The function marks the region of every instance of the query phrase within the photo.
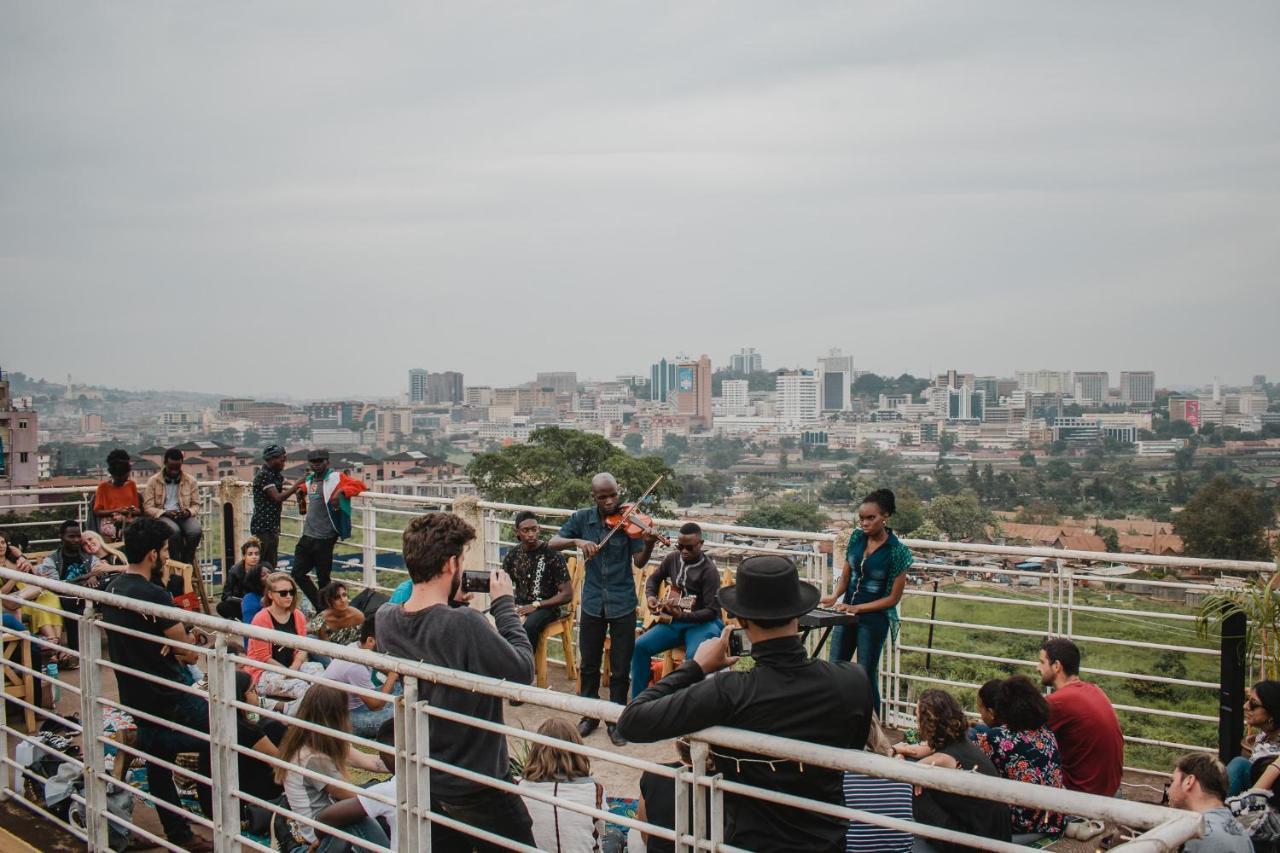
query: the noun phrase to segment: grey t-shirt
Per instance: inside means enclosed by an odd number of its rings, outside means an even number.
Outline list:
[[[166,511],[176,511],[180,510],[178,493],[179,487],[179,483],[164,483],[164,489],[165,493],[163,509]]]
[[[1204,837],[1186,842],[1182,849],[1186,853],[1253,853],[1253,846],[1246,832],[1232,814],[1228,807],[1222,806],[1203,813],[1204,823]]]
[[[326,505],[323,488],[323,482],[321,478],[313,477],[307,485],[307,508],[304,520],[302,534],[313,539],[325,539],[336,538],[337,534],[329,514],[329,509]]]
[[[477,609],[436,605],[410,613],[401,605],[385,604],[377,611],[376,632],[379,648],[389,655],[528,685],[533,679],[533,651],[526,632],[515,610],[514,599],[508,595],[493,600],[490,611],[496,623],[496,630]],[[430,754],[435,759],[495,778],[507,778],[510,770],[505,736],[447,720],[433,718],[430,729]],[[421,681],[418,695],[437,707],[497,723],[503,722],[503,700],[479,693]],[[492,789],[433,768],[430,781],[433,796],[456,797]]]

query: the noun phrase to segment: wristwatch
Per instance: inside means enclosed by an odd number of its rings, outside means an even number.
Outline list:
[[[542,605],[542,601],[540,600],[536,600],[533,604],[534,609],[541,609]]]

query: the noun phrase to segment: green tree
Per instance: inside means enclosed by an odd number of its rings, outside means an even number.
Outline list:
[[[643,445],[643,437],[641,433],[637,432],[628,432],[623,438],[623,446],[633,455],[640,455]]]
[[[942,531],[932,522],[926,519],[909,534],[910,538],[935,541],[941,541],[943,537]]]
[[[675,433],[665,433],[663,440],[662,455],[667,464],[673,466],[689,451],[689,440],[686,436]]]
[[[1120,546],[1118,532],[1115,528],[1100,524],[1095,526],[1095,532],[1104,542],[1106,546],[1106,550],[1112,552],[1120,552]]]
[[[252,447],[258,446],[261,442],[261,433],[256,428],[250,428],[245,430],[242,441],[245,446]]]
[[[958,494],[961,490],[961,485],[959,481],[944,462],[939,461],[934,470],[933,478],[939,492],[943,495],[953,495]]]
[[[1059,481],[1069,479],[1072,473],[1072,466],[1067,460],[1060,458],[1053,458],[1047,464],[1044,469],[1046,479],[1053,481]]]
[[[738,518],[737,523],[744,526],[816,532],[822,530],[828,522],[828,517],[821,513],[815,504],[796,500],[779,500],[760,504]]]
[[[741,482],[741,486],[743,490],[757,498],[770,494],[777,490],[777,485],[772,480],[753,474],[749,474],[744,477]]]
[[[923,503],[910,489],[900,488],[896,493],[896,511],[891,520],[891,525],[895,532],[920,538],[915,532],[925,523],[925,509]]]
[[[1037,466],[1037,458],[1032,452],[1028,451],[1020,455],[1018,461],[1020,466],[1026,468],[1033,468]]]
[[[595,474],[606,471],[617,477],[623,499],[638,497],[660,474],[667,477],[654,493],[657,498],[675,498],[680,492],[680,485],[672,480],[672,470],[657,456],[634,457],[599,436],[575,430],[544,426],[533,432],[527,443],[513,445],[477,455],[468,466],[468,475],[484,499],[511,503],[570,508],[584,506],[591,502],[590,481]]]
[[[967,494],[961,495],[945,495],[935,498],[929,505],[925,511],[926,518],[934,524],[953,541],[971,539],[984,535],[986,526],[992,519],[991,514],[982,508],[974,496]]]
[[[838,503],[847,504],[854,500],[853,482],[847,477],[842,477],[826,482],[819,488],[819,498],[826,503]]]
[[[943,431],[939,436],[938,444],[940,454],[946,454],[953,450],[956,445],[956,437],[955,433],[948,431]]]
[[[737,438],[728,438],[721,436],[714,436],[705,442],[704,446],[705,460],[708,467],[718,470],[724,470],[736,464],[741,458],[744,452],[744,446],[742,440]]]
[[[1186,556],[1246,560],[1265,560],[1272,555],[1264,532],[1275,520],[1274,511],[1264,496],[1248,485],[1236,485],[1226,476],[1220,475],[1215,477],[1195,493],[1174,520],[1174,531],[1183,539]]]
[[[871,398],[877,398],[886,389],[886,382],[884,378],[871,373],[861,374],[853,383],[852,388],[854,395]]]

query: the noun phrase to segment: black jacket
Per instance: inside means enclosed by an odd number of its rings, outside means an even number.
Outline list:
[[[863,668],[850,663],[834,663],[809,658],[798,637],[786,637],[754,644],[755,666],[750,672],[724,671],[706,680],[700,666],[691,660],[634,699],[621,716],[618,725],[620,735],[634,742],[650,742],[695,732],[714,725],[723,725],[836,747],[861,750],[866,744],[872,712],[869,681]],[[844,850],[846,821],[731,794],[725,794],[726,843],[757,851],[801,851]],[[714,747],[715,766],[727,779],[843,806],[842,773],[775,759],[768,763],[771,757]]]

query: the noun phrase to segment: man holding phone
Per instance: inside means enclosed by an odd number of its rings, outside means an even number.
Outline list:
[[[623,737],[635,742],[653,742],[723,725],[840,748],[861,750],[865,745],[872,719],[870,684],[863,668],[851,663],[809,659],[799,636],[798,617],[815,607],[820,594],[814,586],[801,582],[794,564],[782,556],[748,557],[739,567],[736,584],[720,590],[720,599],[729,613],[738,618],[751,641],[755,666],[749,671],[726,671],[709,680],[706,676],[732,667],[738,660],[729,654],[730,627],[719,637],[706,640],[680,668],[636,697],[621,715],[617,726]],[[725,793],[725,842],[745,849],[780,851],[844,851],[846,820]],[[719,747],[715,753],[716,768],[726,779],[843,806],[842,772]]]
[[[534,678],[533,651],[515,608],[511,578],[502,570],[489,572],[491,626],[483,614],[466,606],[451,606],[459,597],[465,551],[476,532],[465,520],[451,513],[439,512],[413,518],[403,533],[403,556],[414,587],[404,604],[385,604],[376,612],[376,645],[389,655],[528,685]],[[431,809],[466,824],[533,847],[532,822],[521,797],[433,768],[430,781]],[[432,718],[430,730],[430,755],[438,761],[497,779],[511,780],[506,736],[441,718]],[[504,707],[500,699],[423,680],[418,695],[432,706],[501,725]],[[432,822],[432,848],[442,850],[498,850],[496,846]]]

